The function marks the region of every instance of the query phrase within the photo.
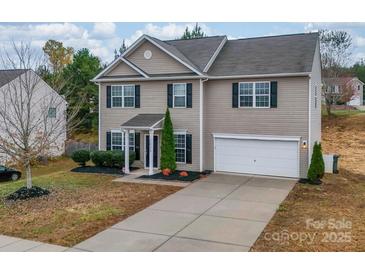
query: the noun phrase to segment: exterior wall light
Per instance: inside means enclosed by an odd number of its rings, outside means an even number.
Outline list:
[[[307,148],[307,140],[303,140],[302,143],[302,148],[305,149]]]

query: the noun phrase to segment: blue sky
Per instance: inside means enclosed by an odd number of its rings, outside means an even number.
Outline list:
[[[61,41],[67,46],[73,46],[76,50],[84,47],[88,48],[104,62],[110,62],[113,58],[113,51],[120,46],[123,39],[125,39],[128,46],[142,34],[148,34],[161,39],[174,39],[180,37],[186,26],[192,27],[196,23],[148,23],[143,23],[0,23],[0,48],[8,47],[11,41],[31,41],[33,46],[40,49],[48,39],[55,39]],[[339,29],[348,31],[351,35],[353,39],[352,58],[352,63],[365,57],[365,23],[267,23],[199,23],[207,35],[227,35],[229,39],[284,34],[298,33],[314,31],[324,28],[329,29]]]

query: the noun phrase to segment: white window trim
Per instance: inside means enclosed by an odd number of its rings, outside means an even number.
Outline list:
[[[247,109],[254,108],[265,109],[270,108],[271,104],[271,86],[270,81],[258,81],[256,82],[239,82],[238,87],[238,107],[241,108],[249,108]],[[269,98],[269,102],[267,107],[263,107],[261,106],[257,107],[256,104],[256,84],[259,83],[268,83],[269,85],[269,95],[268,93]],[[252,106],[241,106],[240,103],[240,96],[241,98],[240,89],[240,85],[242,84],[253,84],[253,95],[252,93],[253,99]],[[263,95],[261,96],[265,96],[267,95]],[[244,96],[246,95],[241,95]],[[257,95],[260,96],[262,95]]]
[[[121,133],[122,135],[122,150],[120,151],[124,151],[125,144],[125,140],[124,131],[123,131],[119,129],[113,129],[109,132],[111,132],[111,150],[113,150],[113,139],[112,134],[115,133]],[[134,135],[134,139],[133,150],[131,151],[135,151],[135,137]],[[130,130],[129,133],[130,135],[131,133],[135,134],[135,131],[134,130]],[[119,144],[115,146],[120,146]]]
[[[111,85],[111,108],[135,108],[135,85],[129,84],[127,85]],[[134,88],[134,94],[133,98],[134,98],[133,102],[133,106],[125,106],[125,99],[124,88],[129,86],[133,86]],[[112,87],[122,87],[122,96],[113,96]],[[113,98],[116,97],[122,97],[122,106],[113,106]],[[129,97],[133,97],[131,96],[126,96]]]
[[[184,135],[185,139],[184,156],[184,160],[185,160],[184,162],[180,162],[176,161],[177,164],[186,164],[186,135],[187,135],[186,131],[174,131],[174,138],[176,134],[177,135]],[[175,152],[176,150],[177,149],[181,149],[183,148],[176,148],[176,143],[175,145]]]
[[[187,108],[187,83],[177,83],[173,83],[173,88],[172,92],[173,98],[173,108]],[[175,106],[175,85],[181,85],[183,84],[185,87],[185,106]],[[183,97],[181,96],[176,96],[179,97]]]

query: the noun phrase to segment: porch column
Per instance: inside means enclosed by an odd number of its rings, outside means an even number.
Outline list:
[[[154,141],[154,130],[150,129],[149,132],[149,175],[153,175],[153,158],[154,148],[154,144],[153,139]]]
[[[129,130],[125,130],[124,133],[124,137],[125,139],[124,144],[125,144],[124,148],[125,156],[125,166],[124,170],[125,174],[129,174],[130,173],[129,164]]]

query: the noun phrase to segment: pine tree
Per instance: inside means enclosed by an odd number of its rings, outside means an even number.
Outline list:
[[[167,168],[173,171],[177,170],[176,169],[175,143],[173,131],[173,127],[170,115],[169,109],[166,110],[166,111],[164,123],[162,132],[161,149],[160,165],[162,170]]]
[[[124,38],[121,46],[119,50],[119,54],[122,55],[127,49],[126,45],[125,44],[125,40]]]
[[[200,26],[199,26],[197,22],[196,24],[192,31],[189,30],[189,27],[186,27],[186,28],[183,35],[182,35],[181,39],[185,39],[186,40],[188,39],[201,38],[206,36],[204,32],[202,30]]]
[[[316,142],[315,142],[312,155],[311,162],[310,166],[308,170],[307,176],[310,181],[315,182],[324,176],[324,162],[322,153],[321,149],[321,145]]]

